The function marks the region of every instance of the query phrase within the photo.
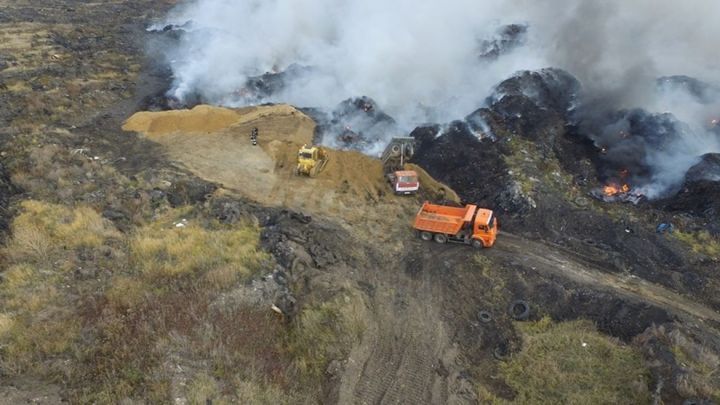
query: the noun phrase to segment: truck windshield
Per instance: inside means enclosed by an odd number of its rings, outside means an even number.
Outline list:
[[[308,152],[302,152],[299,154],[301,158],[308,159],[312,159],[312,153]]]
[[[413,176],[400,176],[398,180],[399,182],[408,183],[412,183],[417,182],[417,178]]]

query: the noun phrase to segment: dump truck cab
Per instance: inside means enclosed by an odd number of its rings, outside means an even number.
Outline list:
[[[418,174],[414,171],[408,170],[400,170],[388,174],[387,176],[395,194],[402,194],[407,195],[416,193],[419,188]]]
[[[481,241],[484,247],[491,247],[495,242],[497,234],[497,221],[492,210],[480,208],[477,208],[475,215],[475,219],[473,223],[473,235],[472,233],[473,244],[477,245],[477,241]]]

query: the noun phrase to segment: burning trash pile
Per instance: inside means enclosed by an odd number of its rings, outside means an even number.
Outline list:
[[[682,186],[686,172],[700,160],[700,156],[708,152],[720,150],[720,138],[703,128],[686,123],[669,113],[650,113],[641,109],[615,111],[586,119],[579,124],[582,130],[595,143],[598,153],[596,161],[599,178],[606,184],[603,188],[593,191],[592,195],[604,201],[640,201],[642,196],[652,199],[662,198],[673,195],[679,191]]]
[[[629,202],[635,204],[637,204],[646,199],[645,195],[633,190],[629,184],[624,183],[611,182],[602,187],[594,189],[590,193],[591,196],[601,201],[612,203],[617,202]]]
[[[389,134],[398,134],[400,131],[395,120],[379,108],[377,104],[372,98],[364,97],[350,98],[340,103],[332,112],[330,116],[315,113],[313,117],[318,123],[320,135],[323,144],[342,150],[357,150],[372,154],[381,151]]]

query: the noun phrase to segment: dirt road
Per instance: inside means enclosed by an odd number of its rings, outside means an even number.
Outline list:
[[[373,286],[369,299],[372,319],[364,333],[361,344],[352,351],[341,383],[339,404],[403,404],[446,403],[450,391],[448,374],[442,371],[441,363],[454,361],[455,354],[436,304],[441,300],[442,288],[432,281],[429,273],[415,279],[407,276],[400,259],[404,256],[396,256],[395,260],[387,258],[393,265],[362,274],[363,284]]]
[[[619,275],[596,267],[586,262],[578,255],[559,246],[544,242],[530,240],[512,234],[502,233],[495,247],[487,252],[488,256],[504,260],[515,260],[541,273],[551,274],[598,289],[608,291],[632,300],[646,302],[666,310],[670,313],[686,320],[712,321],[716,326],[720,325],[720,314],[711,309],[663,287],[631,275]]]

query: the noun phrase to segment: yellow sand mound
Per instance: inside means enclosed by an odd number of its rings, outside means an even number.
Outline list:
[[[257,127],[260,133],[260,140],[265,135],[269,135],[270,139],[280,139],[306,143],[311,143],[315,125],[311,118],[289,105],[280,105],[262,106],[233,109],[203,105],[199,105],[190,110],[178,110],[158,112],[139,112],[130,117],[121,128],[126,131],[133,131],[141,133],[152,139],[167,135],[179,133],[192,134],[210,134],[230,129],[234,129],[236,133],[248,136],[251,129]]]
[[[303,144],[311,144],[315,128],[314,121],[288,104],[235,109],[201,106],[188,110],[137,113],[128,119],[122,129],[128,131],[135,131],[164,146],[169,157],[200,177],[221,184],[224,189],[264,204],[335,216],[350,224],[356,232],[358,223],[368,223],[384,227],[388,217],[412,217],[422,199],[458,199],[451,189],[435,181],[420,167],[408,167],[417,171],[421,182],[422,194],[417,198],[401,198],[394,196],[384,176],[380,160],[355,151],[339,151],[328,149],[329,160],[323,171],[315,178],[294,175],[293,170],[296,165],[298,149]],[[249,135],[253,128],[258,128],[258,146],[252,145]]]
[[[159,112],[140,112],[135,114],[123,124],[122,130],[140,132],[150,136],[164,135],[177,132],[207,133],[214,132],[229,127],[239,120],[240,116],[236,111],[203,105],[199,105],[191,110],[179,110]]]

